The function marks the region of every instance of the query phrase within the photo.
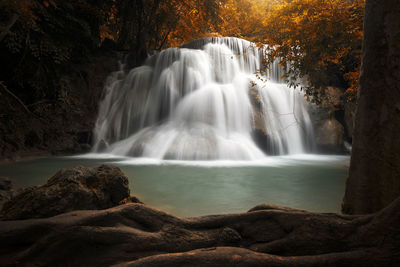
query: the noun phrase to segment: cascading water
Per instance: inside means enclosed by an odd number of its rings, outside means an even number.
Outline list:
[[[252,160],[264,158],[267,154],[296,154],[305,153],[312,145],[313,132],[304,97],[298,92],[286,86],[280,79],[283,73],[278,63],[272,64],[267,83],[257,78],[255,73],[263,67],[261,63],[263,51],[247,41],[235,38],[206,38],[193,41],[179,48],[170,48],[150,57],[143,66],[133,69],[128,73],[121,71],[112,74],[108,79],[105,98],[101,104],[99,115],[94,132],[95,142],[94,150],[124,156],[186,160]]]

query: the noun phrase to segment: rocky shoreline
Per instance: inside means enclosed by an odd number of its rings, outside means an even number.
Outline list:
[[[45,185],[17,193],[12,199],[5,203],[2,212],[4,217],[0,222],[0,264],[7,266],[108,266],[112,265],[127,266],[267,266],[366,266],[395,266],[400,260],[399,252],[400,244],[400,198],[382,211],[371,215],[352,216],[335,214],[312,213],[295,209],[265,204],[257,206],[246,213],[208,216],[189,218],[179,218],[156,209],[146,206],[130,195],[127,177],[116,167],[104,165],[97,168],[76,167],[62,170],[48,180]]]

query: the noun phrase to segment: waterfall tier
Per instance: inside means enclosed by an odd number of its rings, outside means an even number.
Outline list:
[[[94,150],[124,156],[187,160],[251,160],[260,159],[268,155],[305,153],[310,147],[313,134],[306,103],[303,96],[280,81],[283,72],[277,63],[271,64],[266,83],[260,80],[256,75],[262,68],[262,49],[247,41],[235,38],[213,38],[194,40],[180,48],[170,48],[148,58],[144,65],[126,72],[122,70],[114,73],[108,78],[104,100],[101,104],[98,118],[94,132],[95,143]]]

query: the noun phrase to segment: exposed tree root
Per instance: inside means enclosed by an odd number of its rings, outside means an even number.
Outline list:
[[[359,216],[344,216],[336,214],[321,214],[274,206],[264,205],[256,207],[247,213],[210,216],[182,219],[141,204],[128,204],[101,211],[77,211],[46,219],[38,219],[0,222],[0,262],[6,264],[16,264],[41,266],[46,265],[84,265],[88,266],[117,264],[133,266],[227,266],[234,264],[240,266],[335,266],[340,265],[363,266],[395,266],[400,260],[400,197],[388,207],[375,215]]]

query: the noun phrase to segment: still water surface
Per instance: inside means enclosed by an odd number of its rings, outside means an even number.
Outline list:
[[[188,217],[203,215],[244,212],[261,203],[268,203],[319,212],[339,212],[341,203],[345,188],[345,181],[348,173],[349,157],[343,156],[305,155],[274,157],[270,157],[260,161],[229,161],[195,162],[163,161],[148,159],[139,159],[119,158],[108,155],[93,155],[88,155],[72,157],[59,157],[45,158],[29,161],[0,165],[0,176],[10,177],[17,188],[44,184],[48,178],[62,168],[67,168],[79,165],[93,167],[102,164],[111,164],[119,166],[129,178],[131,193],[148,205],[179,216]]]

